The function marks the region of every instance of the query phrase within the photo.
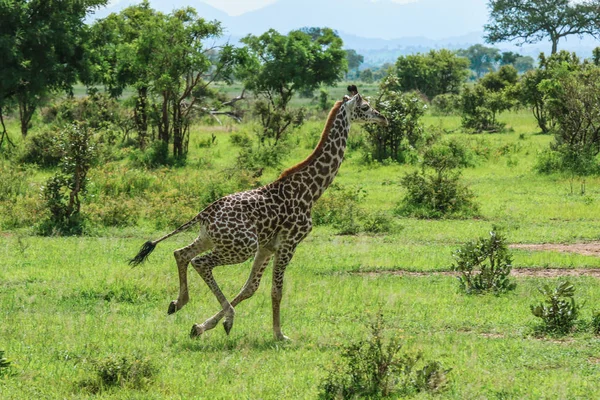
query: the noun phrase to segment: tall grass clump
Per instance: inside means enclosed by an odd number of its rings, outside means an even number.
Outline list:
[[[11,363],[8,359],[5,358],[5,353],[4,351],[0,351],[0,377],[7,375],[10,367]]]
[[[100,359],[92,360],[91,364],[93,376],[84,381],[79,384],[82,388],[86,389],[92,393],[98,393],[104,390],[115,387],[140,390],[145,389],[150,385],[158,373],[158,369],[150,359],[137,354],[130,356],[123,356],[113,355]]]
[[[497,294],[515,289],[516,284],[509,279],[509,277],[512,267],[512,257],[508,248],[505,237],[494,229],[490,233],[488,238],[480,238],[476,240],[467,242],[452,254],[456,262],[453,266],[453,270],[460,273],[459,280],[461,289],[468,294],[477,294],[487,292],[493,292]]]

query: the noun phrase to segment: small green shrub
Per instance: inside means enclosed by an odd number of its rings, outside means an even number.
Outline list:
[[[598,310],[593,313],[591,323],[591,327],[594,334],[599,335],[600,335],[600,310]]]
[[[137,149],[131,152],[129,158],[130,163],[135,167],[152,168],[158,168],[164,166],[174,165],[175,161],[173,157],[170,156],[168,144],[162,141],[153,141],[149,147],[144,150]]]
[[[18,197],[26,195],[30,178],[33,174],[32,169],[23,167],[17,165],[0,161],[0,201],[14,200]]]
[[[136,354],[132,357],[112,355],[102,359],[92,361],[91,365],[95,376],[81,383],[81,386],[93,393],[97,393],[105,389],[112,387],[118,387],[134,389],[144,389],[153,381],[159,369],[146,357]]]
[[[453,93],[446,93],[435,96],[431,102],[432,110],[434,114],[443,115],[448,115],[456,113],[460,110],[460,95]]]
[[[42,220],[38,226],[39,233],[43,235],[62,234],[80,234],[83,229],[84,218],[81,212],[81,202],[86,193],[86,188],[88,180],[87,175],[96,158],[96,148],[92,130],[83,125],[74,124],[66,126],[61,132],[60,145],[62,156],[60,164],[61,170],[48,180],[42,189],[42,194],[49,216]]]
[[[363,214],[359,205],[364,199],[366,192],[362,187],[346,187],[333,183],[321,198],[314,204],[312,215],[314,225],[331,225],[337,229],[337,233],[343,235],[353,235],[361,231],[361,226],[359,222]]]
[[[3,376],[7,375],[10,367],[11,363],[8,359],[5,358],[5,352],[0,350],[0,377]]]
[[[41,167],[46,168],[58,166],[62,156],[61,150],[59,145],[60,141],[60,130],[55,127],[51,126],[27,136],[24,151],[19,160],[24,163],[36,164]]]
[[[471,153],[461,142],[451,140],[431,145],[424,153],[420,170],[404,176],[400,183],[408,191],[396,209],[398,215],[420,218],[467,218],[477,214],[478,208],[474,201],[474,195],[465,185],[460,182],[460,172],[455,170],[467,166],[473,165]]]
[[[509,279],[510,272],[512,267],[512,258],[508,249],[505,238],[494,229],[490,233],[489,238],[480,238],[474,241],[467,242],[459,249],[452,254],[456,262],[453,266],[453,270],[460,273],[459,280],[461,289],[469,294],[491,291],[495,293],[501,293],[515,288],[515,284]]]
[[[394,229],[394,225],[391,217],[388,213],[380,211],[365,213],[362,219],[363,230],[368,233],[377,234],[386,233],[390,232]]]
[[[566,334],[572,329],[579,315],[579,312],[582,306],[577,304],[574,297],[575,290],[574,286],[567,281],[559,283],[555,288],[547,284],[537,289],[541,294],[545,296],[544,302],[536,306],[532,305],[530,307],[532,314],[537,317],[542,319],[543,324],[539,328],[540,332],[558,334]]]
[[[398,336],[386,337],[385,326],[381,313],[370,326],[370,334],[368,339],[353,343],[344,347],[341,355],[342,361],[334,365],[320,386],[319,399],[343,399],[366,398],[404,397],[423,391],[436,392],[443,390],[447,382],[447,375],[450,369],[444,369],[439,362],[424,362],[420,353],[415,355],[401,354],[402,344]]]

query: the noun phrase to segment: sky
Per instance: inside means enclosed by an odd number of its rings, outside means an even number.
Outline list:
[[[256,10],[276,2],[278,0],[202,0],[203,2],[223,11],[232,16],[242,15],[247,12]],[[372,2],[387,1],[403,4],[413,2],[417,2],[420,0],[368,0]],[[113,0],[117,2],[121,0]]]

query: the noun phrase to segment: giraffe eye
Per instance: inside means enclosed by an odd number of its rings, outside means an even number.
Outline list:
[[[370,108],[369,107],[368,105],[364,105],[360,108],[364,111],[366,111]]]

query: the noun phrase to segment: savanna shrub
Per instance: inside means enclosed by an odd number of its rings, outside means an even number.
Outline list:
[[[460,110],[460,95],[453,93],[445,93],[436,96],[432,99],[431,104],[432,110],[435,114],[444,115],[448,115],[456,113]]]
[[[173,157],[170,156],[168,144],[163,141],[154,141],[145,150],[137,149],[130,153],[130,157],[129,160],[134,167],[153,168],[158,168],[163,166],[174,165],[175,161]]]
[[[514,289],[516,285],[509,278],[510,272],[512,268],[512,258],[509,250],[507,246],[505,237],[499,233],[495,229],[490,232],[489,238],[480,238],[474,241],[469,241],[453,253],[455,263],[452,269],[460,273],[459,280],[461,289],[468,294],[476,294],[491,291],[497,294]]]
[[[54,167],[58,165],[62,156],[61,150],[59,145],[60,141],[60,129],[51,126],[27,136],[24,151],[20,158],[20,162],[35,164],[43,168]]]
[[[0,350],[0,377],[6,375],[8,371],[11,364],[11,362],[7,359],[5,357],[4,351]]]
[[[383,115],[388,119],[389,125],[385,126],[370,124],[363,126],[368,134],[367,139],[370,145],[370,151],[373,159],[381,162],[389,158],[398,162],[406,162],[409,153],[420,147],[423,141],[423,126],[420,120],[427,108],[421,97],[418,93],[402,93],[390,89],[393,85],[389,81],[393,77],[389,77],[381,86],[381,95],[373,105]]]
[[[23,167],[13,164],[0,161],[0,201],[15,200],[17,197],[24,196],[27,192],[30,177],[32,176],[32,172],[30,168]]]
[[[556,334],[566,334],[572,329],[579,315],[582,305],[577,304],[574,297],[575,287],[567,281],[557,283],[559,284],[555,288],[547,284],[537,289],[545,297],[544,301],[538,305],[531,305],[530,308],[533,315],[542,319],[542,325],[538,328],[542,332]]]
[[[83,217],[80,212],[81,206],[81,199],[86,193],[86,188],[88,180],[87,175],[96,157],[96,150],[92,130],[83,125],[72,124],[65,127],[61,132],[59,146],[63,155],[60,164],[61,170],[48,180],[42,189],[42,195],[49,213],[48,217],[40,222],[38,228],[40,233],[44,235],[57,234],[81,234],[83,227]]]
[[[152,382],[158,372],[158,368],[147,357],[143,357],[136,353],[133,357],[112,355],[102,359],[94,360],[91,363],[95,376],[81,383],[81,386],[93,393],[97,393],[112,387],[119,387],[133,389],[144,389]]]
[[[470,164],[470,157],[465,147],[457,142],[452,141],[447,143],[436,144],[425,151],[421,165],[421,170],[405,175],[399,183],[408,191],[395,210],[398,215],[420,218],[466,218],[477,214],[478,207],[474,200],[474,195],[469,188],[460,182],[460,172],[454,170]],[[429,168],[433,172],[426,172]]]
[[[600,335],[600,310],[596,310],[593,314],[591,322],[591,327],[594,334],[599,335]]]
[[[377,211],[373,212],[365,212],[362,218],[362,228],[365,232],[373,234],[387,233],[393,231],[395,227],[391,217],[388,213],[381,211]]]
[[[342,235],[351,235],[356,234],[362,229],[359,221],[363,213],[359,205],[363,200],[366,195],[366,191],[360,187],[346,187],[333,183],[325,193],[315,204],[312,214],[313,223],[316,225],[331,225]]]
[[[513,103],[505,91],[491,91],[481,84],[477,84],[473,87],[465,87],[461,95],[462,126],[477,133],[484,132],[498,132],[505,126],[496,119],[498,113],[510,109],[513,105]]]
[[[415,355],[401,354],[402,344],[399,337],[386,335],[383,317],[381,313],[370,325],[370,334],[367,340],[363,340],[344,346],[341,356],[342,360],[330,370],[325,380],[320,384],[319,399],[337,399],[403,397],[423,391],[436,392],[443,390],[447,382],[447,375],[450,369],[444,369],[440,363],[436,361],[427,363],[422,361],[422,356],[419,352]]]

